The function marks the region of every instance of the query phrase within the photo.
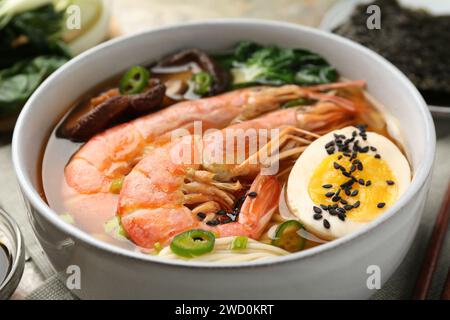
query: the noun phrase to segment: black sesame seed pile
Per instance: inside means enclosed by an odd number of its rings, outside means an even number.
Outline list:
[[[372,182],[370,180],[358,179],[355,177],[354,173],[365,170],[363,164],[358,158],[358,153],[364,153],[373,152],[376,159],[382,159],[376,148],[372,146],[360,146],[360,139],[367,141],[366,125],[358,125],[356,130],[353,131],[351,137],[349,138],[342,134],[334,134],[334,139],[328,142],[325,146],[326,152],[330,155],[340,151],[343,154],[338,156],[338,161],[344,157],[348,158],[351,163],[349,170],[348,170],[337,162],[333,162],[333,169],[341,171],[342,175],[348,179],[347,181],[338,186],[336,190],[330,191],[334,188],[332,184],[326,184],[322,185],[325,197],[329,198],[335,203],[331,205],[321,204],[318,206],[313,206],[313,218],[316,220],[323,220],[323,227],[329,230],[331,227],[329,220],[323,219],[326,211],[331,216],[337,216],[341,221],[345,221],[348,212],[360,206],[359,200],[351,204],[349,200],[342,199],[340,195],[344,194],[349,197],[355,197],[359,193],[358,189],[353,189],[353,185],[356,184],[367,187],[371,186]],[[386,180],[387,185],[391,186],[395,184],[393,180]],[[378,203],[377,207],[381,209],[385,206],[385,203]]]
[[[242,206],[247,196],[253,199],[257,197],[257,193],[253,191],[237,199],[234,205],[232,210],[228,212],[227,210],[221,209],[215,212],[215,215],[213,219],[207,221],[206,224],[209,226],[217,226],[217,225],[230,223],[236,221],[239,215]],[[208,215],[202,212],[197,213],[197,218],[202,222]]]

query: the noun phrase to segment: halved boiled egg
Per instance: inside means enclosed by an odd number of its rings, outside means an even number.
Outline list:
[[[347,127],[329,133],[312,142],[297,160],[289,176],[286,194],[286,201],[292,213],[298,217],[308,231],[324,239],[329,240],[344,236],[357,230],[375,219],[398,200],[410,184],[411,178],[411,171],[408,161],[396,145],[384,136],[373,132],[366,132],[363,127]]]

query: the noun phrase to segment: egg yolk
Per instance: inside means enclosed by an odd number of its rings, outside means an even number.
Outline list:
[[[347,195],[344,190],[339,191],[339,196],[344,200],[344,204],[339,201],[333,201],[333,197],[327,197],[326,193],[337,192],[342,184],[350,180],[351,178],[344,176],[341,170],[335,168],[335,162],[350,172],[352,165],[348,157],[343,156],[342,153],[336,153],[328,156],[317,166],[313,173],[308,186],[309,195],[315,205],[329,205],[338,204],[339,207],[344,207],[346,201],[349,205],[353,205],[359,200],[359,206],[346,211],[347,218],[353,221],[367,222],[374,219],[394,203],[397,198],[398,192],[397,182],[391,170],[388,165],[382,158],[378,159],[370,154],[359,153],[357,159],[362,163],[362,170],[357,169],[351,173],[358,180],[363,179],[364,185],[358,182],[353,183],[349,192],[353,192],[353,195]],[[324,188],[324,186],[331,185],[329,188]],[[368,186],[366,181],[370,181]]]

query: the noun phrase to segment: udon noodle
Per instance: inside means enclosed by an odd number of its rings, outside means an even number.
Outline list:
[[[248,240],[247,248],[239,250],[232,250],[231,247],[234,237],[224,237],[216,239],[214,249],[212,252],[193,258],[197,261],[212,262],[224,263],[223,262],[231,263],[236,262],[244,262],[264,260],[289,254],[289,252],[280,248],[258,241],[251,239]],[[165,247],[156,255],[165,259],[186,260],[192,260],[192,258],[184,258],[172,252],[170,247]]]

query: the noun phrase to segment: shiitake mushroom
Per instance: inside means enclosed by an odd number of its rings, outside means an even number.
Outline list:
[[[154,67],[157,68],[172,67],[184,65],[194,62],[205,72],[212,76],[213,80],[210,91],[202,96],[213,96],[225,92],[228,87],[230,79],[229,73],[221,68],[208,54],[201,50],[193,48],[195,49],[185,49],[165,57],[160,60]]]
[[[113,126],[130,120],[159,109],[162,105],[166,88],[158,79],[150,79],[148,88],[143,93],[127,95],[120,95],[119,90],[115,89],[108,90],[100,95],[89,100],[86,105],[82,105],[82,113],[76,107],[57,129],[56,133],[57,137],[68,139],[75,142],[85,142],[93,136]]]

